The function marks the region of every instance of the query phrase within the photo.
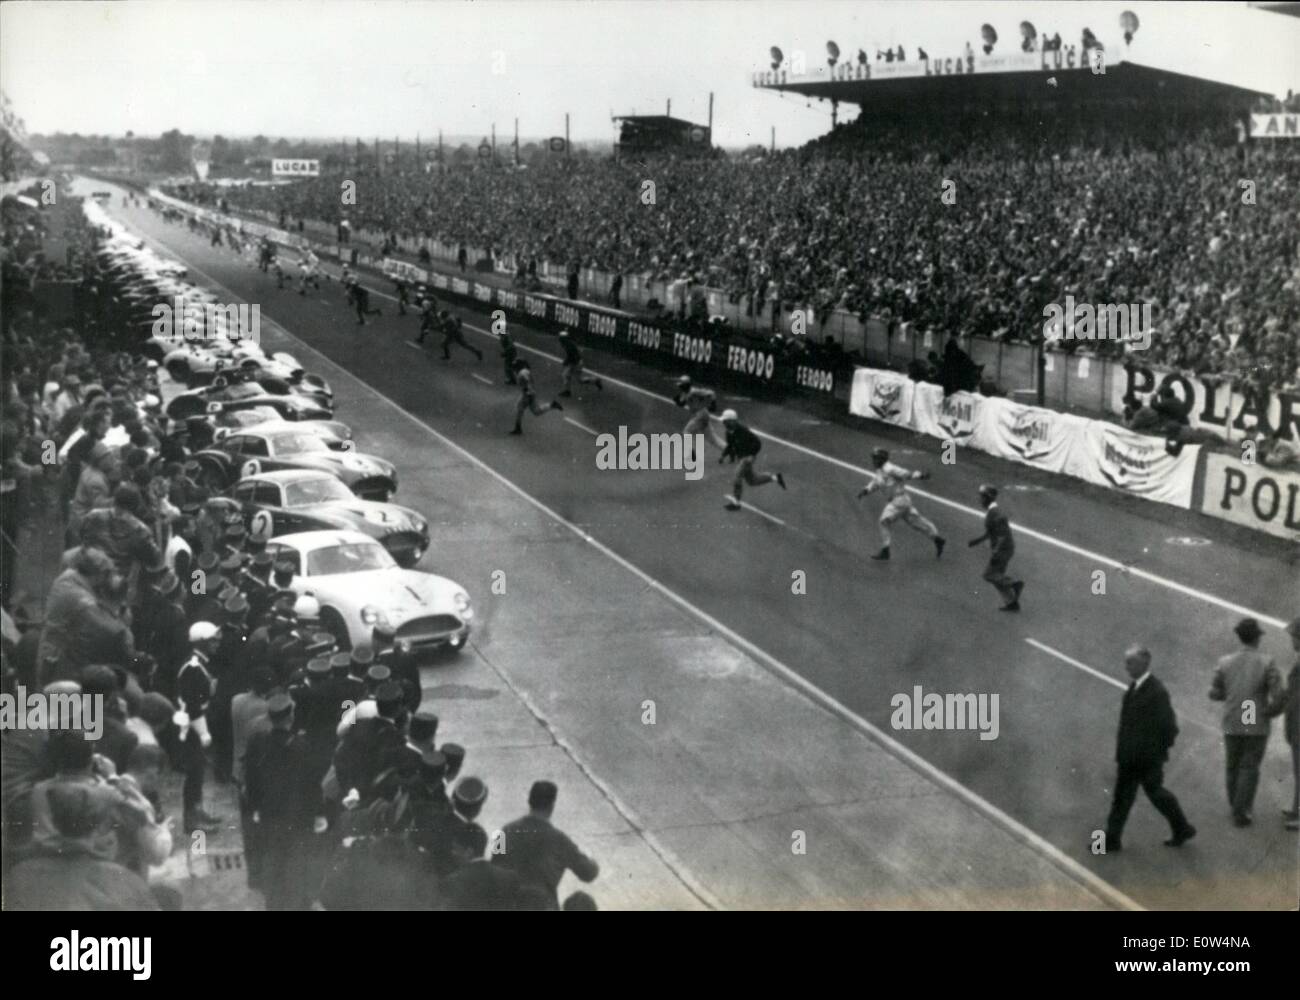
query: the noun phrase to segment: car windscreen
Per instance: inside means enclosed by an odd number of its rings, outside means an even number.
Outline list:
[[[276,455],[289,455],[307,452],[329,452],[328,446],[317,436],[309,433],[297,432],[286,432],[274,435],[269,438]]]
[[[259,388],[247,383],[239,383],[226,386],[221,392],[227,400],[239,400],[254,397],[262,394]]]
[[[331,575],[391,568],[397,565],[384,547],[376,542],[350,543],[316,549],[307,554],[307,576]]]
[[[328,477],[291,482],[285,485],[284,492],[287,507],[294,507],[325,502],[355,500],[356,498],[344,484],[336,479]]]

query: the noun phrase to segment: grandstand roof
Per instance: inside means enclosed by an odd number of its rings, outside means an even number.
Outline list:
[[[846,66],[848,79],[832,79],[825,69],[798,77],[773,73],[756,74],[753,86],[861,106],[864,114],[923,108],[928,110],[982,107],[1041,105],[1048,107],[1136,102],[1145,107],[1164,104],[1172,106],[1218,102],[1246,104],[1264,92],[1126,61],[1106,65],[1104,75],[1085,67],[1046,69],[952,73],[941,70],[933,74],[856,78],[863,68]],[[879,73],[879,63],[866,68]]]

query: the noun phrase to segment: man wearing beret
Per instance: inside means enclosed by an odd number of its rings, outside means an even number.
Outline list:
[[[268,910],[299,910],[309,908],[314,893],[307,877],[316,818],[321,815],[318,782],[313,778],[305,739],[294,728],[294,702],[283,691],[268,698],[267,711],[271,729],[252,734],[245,759],[247,799],[258,829],[257,837],[263,854],[262,879]]]
[[[549,781],[536,781],[532,787],[528,797],[529,814],[503,827],[504,840],[501,852],[493,854],[492,861],[515,872],[525,884],[537,887],[545,893],[551,909],[559,910],[558,887],[565,872],[570,871],[583,882],[592,882],[600,872],[598,864],[580,851],[570,838],[550,823],[558,792],[557,786]]]

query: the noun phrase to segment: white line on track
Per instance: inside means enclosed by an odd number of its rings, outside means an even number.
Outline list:
[[[471,373],[471,376],[484,384],[491,386],[495,384],[489,379],[476,373]]]
[[[423,346],[411,341],[405,341],[404,344],[409,347],[418,351],[423,351]]]
[[[280,331],[344,377],[349,378],[504,486],[579,538],[759,662],[817,704],[836,714],[939,786],[952,793],[1026,845],[1034,849],[1105,902],[1119,909],[1144,910],[1140,904],[1022,823],[923,758],[781,662],[587,533],[523,489],[483,460],[342,367],[313,346],[290,333],[271,318]],[[619,797],[592,774],[593,780],[676,874],[698,896],[718,910],[723,906],[678,860]],[[192,264],[190,269],[230,295],[234,292]],[[654,397],[649,391],[611,380]],[[538,354],[545,353],[519,345]]]
[[[599,432],[569,417],[564,417],[564,421],[584,431],[593,436],[599,436]]]
[[[760,509],[745,501],[741,500],[739,505],[743,508],[759,515],[781,526],[786,526],[786,522],[775,516]]]
[[[1117,679],[1106,674],[1090,666],[1072,658],[1049,646],[1032,638],[1025,638],[1024,641],[1029,645],[1042,651],[1123,691],[1127,689],[1127,685]]]

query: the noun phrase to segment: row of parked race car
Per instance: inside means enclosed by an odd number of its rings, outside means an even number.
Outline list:
[[[335,634],[343,649],[371,641],[376,627],[391,629],[397,640],[416,652],[464,648],[474,612],[467,591],[453,580],[414,568],[429,550],[429,521],[415,510],[389,502],[398,487],[397,471],[389,461],[357,450],[352,427],[335,419],[332,387],[285,352],[266,353],[258,342],[225,336],[222,310],[213,308],[200,321],[209,324],[196,336],[154,334],[155,306],[182,299],[201,308],[217,304],[211,293],[189,282],[185,267],[164,259],[137,241],[91,202],[86,212],[112,235],[100,246],[100,262],[119,299],[126,304],[130,324],[146,331],[141,350],[170,376],[158,404],[175,425],[184,428],[191,447],[186,473],[207,495],[199,515],[200,523],[223,525],[238,519],[250,534],[265,539],[274,559],[294,565],[293,591],[316,598],[322,626]]]

